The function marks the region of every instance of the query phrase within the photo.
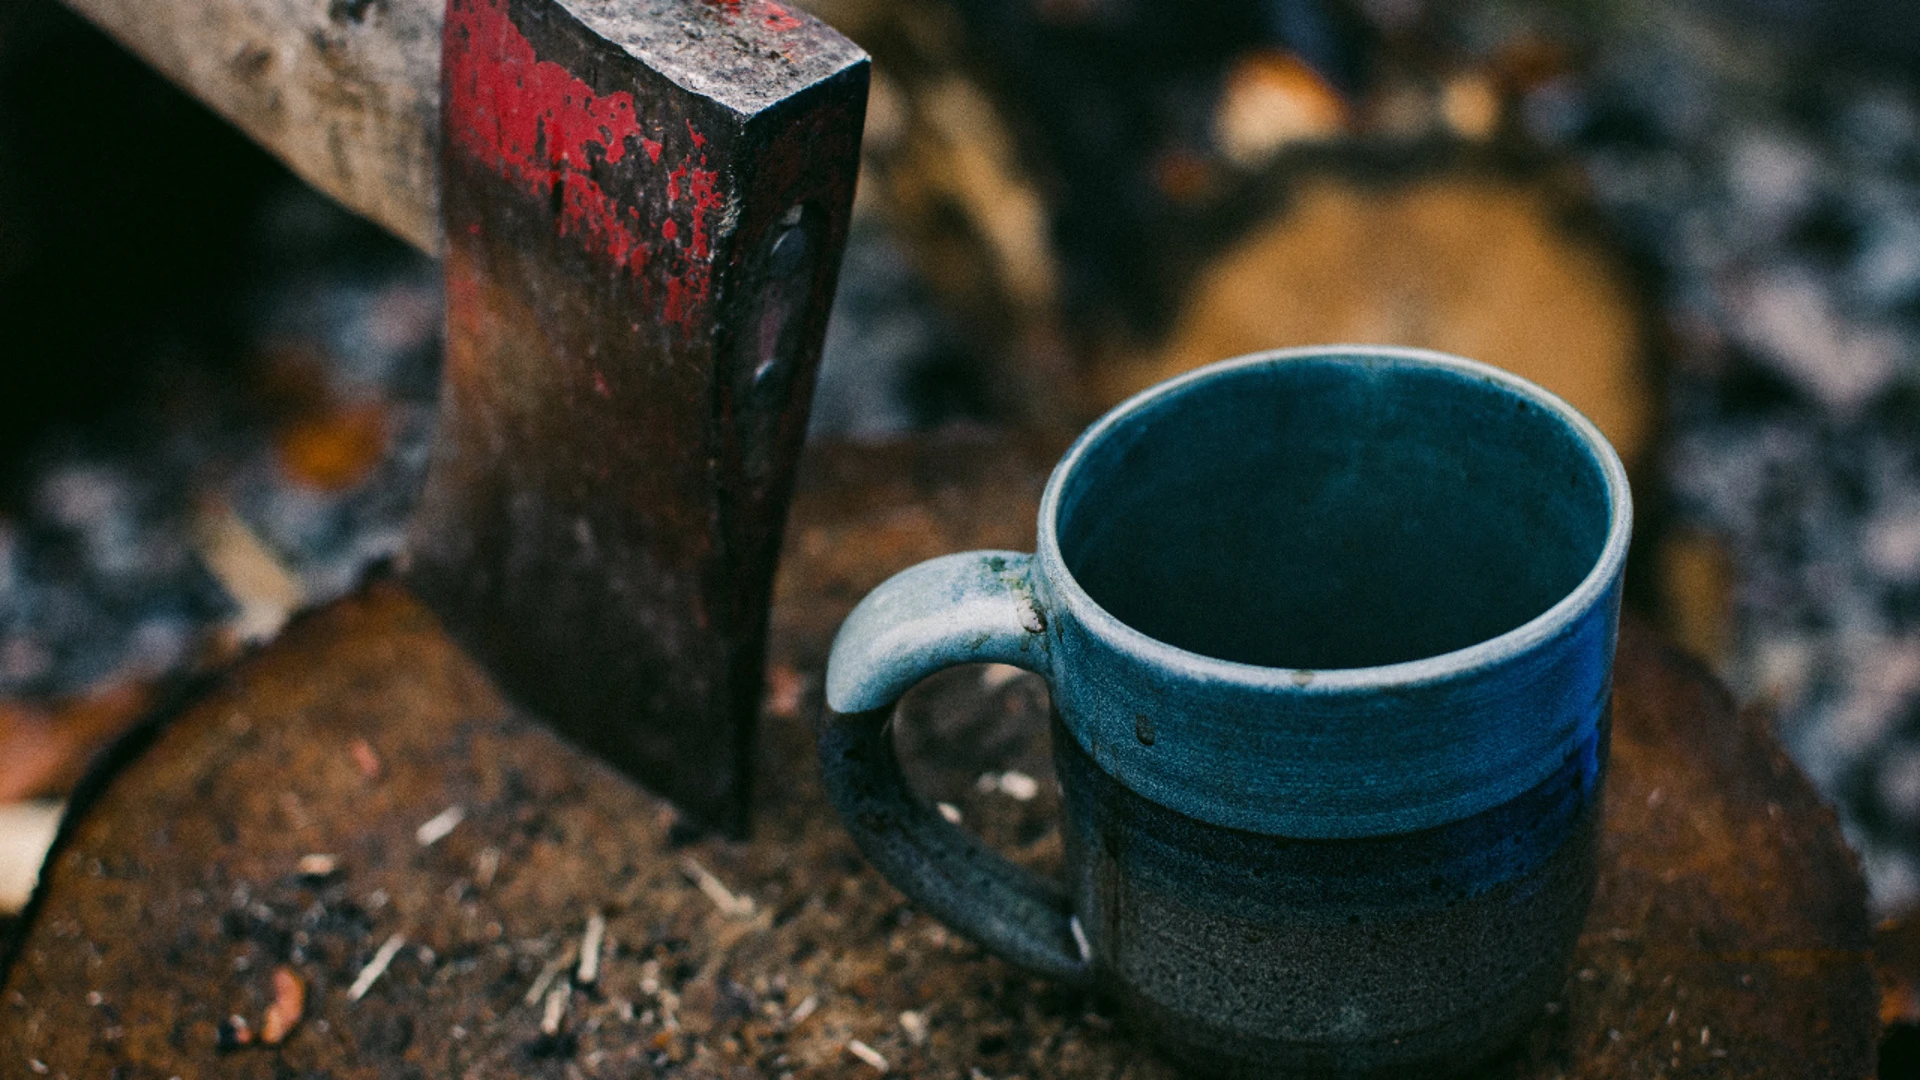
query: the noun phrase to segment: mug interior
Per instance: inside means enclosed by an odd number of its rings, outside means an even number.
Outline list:
[[[1148,637],[1206,656],[1260,666],[1323,670],[1371,667],[1438,656],[1498,636],[1545,612],[1579,585],[1603,553],[1611,517],[1606,474],[1592,450],[1545,404],[1483,376],[1386,354],[1322,355],[1229,367],[1159,394],[1089,444],[1062,488],[1056,525],[1064,565],[1095,603]]]

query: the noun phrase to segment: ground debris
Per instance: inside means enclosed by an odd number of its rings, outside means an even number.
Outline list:
[[[260,1031],[260,1041],[267,1045],[279,1045],[301,1021],[305,1010],[306,990],[304,981],[288,967],[282,966],[274,970],[272,978],[274,997],[265,1014]]]
[[[555,978],[573,964],[578,956],[579,943],[570,941],[562,952],[547,963],[536,977],[523,998],[523,1003],[528,1006],[536,1005],[541,1001]]]
[[[558,1035],[563,1024],[571,992],[568,986],[555,986],[546,993],[540,1029],[543,1035],[553,1037]]]
[[[890,1066],[887,1058],[867,1044],[857,1039],[852,1039],[847,1042],[847,1049],[852,1055],[879,1072],[884,1073],[889,1072]]]
[[[596,911],[589,917],[579,945],[579,963],[575,978],[576,983],[582,986],[593,986],[599,979],[602,946],[607,924],[604,914]]]
[[[333,876],[340,871],[340,859],[333,854],[314,853],[302,856],[297,865],[298,873],[304,877],[314,879],[325,879]]]
[[[383,943],[369,962],[359,973],[349,988],[347,995],[349,1001],[360,1001],[385,972],[395,956],[406,943],[405,935],[395,932]]]
[[[466,815],[465,808],[457,804],[450,806],[421,824],[415,832],[416,842],[422,847],[430,847],[451,833],[464,819]]]
[[[349,745],[349,751],[357,769],[368,780],[375,780],[381,775],[382,767],[381,759],[370,743],[364,738],[355,738]]]
[[[219,1024],[216,1031],[217,1049],[224,1052],[251,1045],[254,1041],[254,1034],[250,1024],[243,1015],[233,1014]]]
[[[753,917],[756,908],[752,898],[733,893],[715,876],[690,855],[682,863],[685,873],[725,916],[736,919],[748,919]]]

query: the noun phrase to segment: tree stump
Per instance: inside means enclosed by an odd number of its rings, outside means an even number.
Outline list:
[[[667,806],[517,712],[405,591],[384,582],[304,619],[169,720],[145,729],[118,768],[83,791],[12,948],[0,997],[0,1074],[73,1077],[786,1076],[1172,1077],[1173,1072],[1088,1001],[1016,972],[916,912],[862,861],[819,793],[812,744],[822,665],[836,624],[867,589],[901,566],[954,549],[1031,546],[1038,492],[1058,447],[973,437],[812,452],[791,523],[778,591],[751,842],[689,835]],[[1571,977],[1532,1033],[1489,1073],[1498,1077],[1613,1076],[1868,1077],[1874,1069],[1876,998],[1861,880],[1832,816],[1755,716],[1739,714],[1709,677],[1629,619],[1621,638],[1602,880]],[[948,672],[905,703],[903,751],[921,789],[1020,861],[1046,871],[1061,858],[1054,786],[1007,779],[1048,776],[1044,689],[1033,677],[987,668]]]

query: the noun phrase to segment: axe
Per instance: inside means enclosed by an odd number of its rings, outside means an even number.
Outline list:
[[[774,0],[449,0],[442,38],[441,214],[446,240],[446,362],[436,442],[402,564],[404,579],[513,699],[707,825],[742,833],[773,573],[852,204],[869,69],[865,54],[829,27]]]

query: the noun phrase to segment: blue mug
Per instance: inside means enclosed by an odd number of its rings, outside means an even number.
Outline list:
[[[831,649],[819,743],[825,787],[868,860],[922,908],[1015,964],[1112,999],[1134,1027],[1188,1068],[1217,1075],[1437,1075],[1471,1067],[1513,1040],[1562,984],[1595,882],[1621,577],[1632,523],[1627,475],[1593,424],[1555,396],[1504,371],[1431,351],[1353,346],[1265,352],[1199,369],[1136,395],[1093,424],[1054,469],[1041,502],[1036,553],[974,552],[937,558],[897,574],[860,602]],[[1018,868],[945,820],[906,787],[893,750],[890,717],[902,694],[937,669],[972,661],[1014,664],[1044,676],[1052,692],[1054,760],[1066,807],[1064,888]]]

